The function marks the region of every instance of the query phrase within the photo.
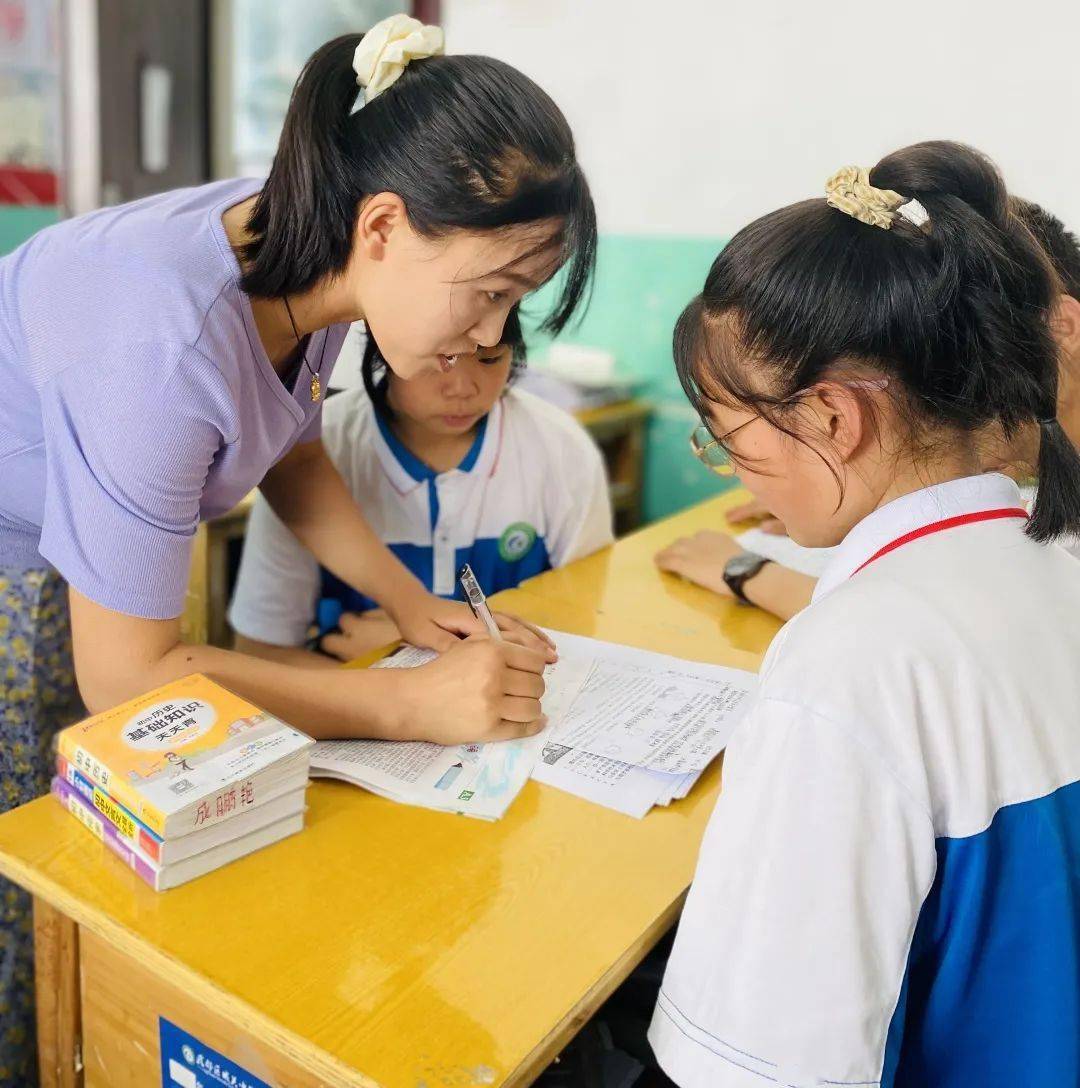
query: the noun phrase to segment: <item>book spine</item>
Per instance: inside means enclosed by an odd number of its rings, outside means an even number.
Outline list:
[[[165,815],[155,806],[144,800],[136,789],[123,779],[113,774],[110,769],[75,742],[69,731],[59,733],[59,752],[74,768],[101,788],[158,836],[164,836]]]
[[[140,851],[156,864],[161,864],[161,848],[162,840],[131,812],[81,773],[61,755],[57,755],[57,772],[60,777],[75,788],[84,798],[116,828],[122,839]]]
[[[105,845],[143,880],[157,891],[158,887],[159,870],[149,862],[137,854],[120,836],[116,828],[81,795],[75,787],[57,776],[52,779],[51,791],[58,801],[88,830]]]

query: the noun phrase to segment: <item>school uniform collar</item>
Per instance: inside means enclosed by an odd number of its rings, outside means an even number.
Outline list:
[[[431,480],[456,473],[480,473],[488,476],[493,470],[492,465],[497,462],[498,449],[501,444],[502,420],[502,402],[496,402],[491,411],[479,421],[473,442],[465,456],[456,468],[440,474],[424,463],[409,450],[394,433],[383,413],[376,407],[374,413],[377,426],[374,436],[375,450],[380,466],[400,495],[407,494]]]
[[[812,599],[816,601],[844,583],[882,548],[908,533],[949,518],[1008,508],[1022,508],[1024,504],[1019,488],[1013,480],[998,472],[962,478],[931,486],[893,500],[870,514],[855,526],[836,548],[815,588]]]

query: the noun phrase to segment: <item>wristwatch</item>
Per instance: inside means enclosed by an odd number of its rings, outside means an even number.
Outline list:
[[[751,552],[743,552],[731,558],[725,565],[722,576],[724,581],[735,597],[740,601],[747,604],[751,603],[744,593],[743,588],[746,582],[757,574],[771,560]]]

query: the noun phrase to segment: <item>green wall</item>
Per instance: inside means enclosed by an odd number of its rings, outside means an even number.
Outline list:
[[[615,353],[619,371],[641,381],[641,395],[654,406],[646,450],[644,507],[646,520],[655,520],[722,491],[733,483],[710,474],[691,455],[687,441],[695,419],[675,374],[671,353],[671,338],[676,319],[691,297],[700,291],[708,269],[722,245],[722,239],[605,235],[600,240],[596,278],[591,305],[580,325],[563,333],[562,341],[604,348]],[[544,344],[530,338],[530,344],[538,358],[544,355]],[[543,296],[528,308],[545,312]]]
[[[0,255],[7,253],[14,249],[39,229],[57,222],[59,218],[59,208],[47,207],[0,206]]]

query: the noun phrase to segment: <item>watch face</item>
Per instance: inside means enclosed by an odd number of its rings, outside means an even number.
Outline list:
[[[744,553],[731,558],[726,565],[724,573],[727,577],[738,578],[756,571],[763,563],[762,557],[749,553]]]

